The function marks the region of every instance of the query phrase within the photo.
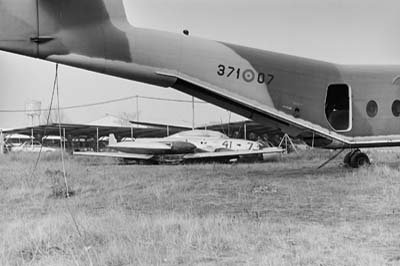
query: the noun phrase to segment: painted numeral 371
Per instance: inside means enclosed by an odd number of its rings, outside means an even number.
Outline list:
[[[271,84],[274,79],[274,75],[271,74],[257,73],[251,69],[242,70],[241,68],[236,68],[232,66],[226,66],[222,64],[219,64],[217,74],[222,77],[227,77],[225,78],[233,77],[237,79],[242,79],[246,82],[250,83],[256,81],[261,84],[266,83],[267,85]]]

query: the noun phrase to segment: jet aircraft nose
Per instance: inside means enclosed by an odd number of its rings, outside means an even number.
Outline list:
[[[174,141],[173,143],[172,141],[171,151],[174,153],[178,154],[189,153],[193,153],[197,147],[191,143],[182,141]]]

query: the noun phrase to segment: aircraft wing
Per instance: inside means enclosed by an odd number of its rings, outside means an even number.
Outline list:
[[[310,132],[333,141],[332,148],[357,147],[372,147],[377,144],[384,146],[392,146],[400,144],[400,137],[396,135],[379,137],[375,136],[371,137],[352,137],[343,135],[300,118],[296,118],[290,115],[271,107],[237,94],[233,92],[179,72],[160,71],[156,73],[163,76],[176,78],[177,82],[173,87],[178,90],[188,93],[206,101],[216,104],[220,106],[224,106],[228,109],[234,109],[242,115],[256,121],[265,121],[269,124],[273,124],[286,127],[286,132],[290,131],[299,134],[306,132]]]
[[[102,157],[119,158],[123,159],[142,160],[149,160],[153,158],[154,156],[155,155],[143,154],[126,153],[122,152],[74,152],[73,155],[82,156],[87,156],[91,157],[93,156]]]
[[[252,156],[261,155],[271,155],[275,154],[277,155],[282,153],[283,149],[275,147],[270,147],[272,148],[266,148],[259,150],[236,151],[231,151],[209,152],[205,152],[189,154],[184,155],[183,159],[186,160],[216,159],[221,158],[221,159],[226,158],[248,157]]]

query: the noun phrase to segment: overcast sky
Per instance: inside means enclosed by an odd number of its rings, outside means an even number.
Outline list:
[[[279,52],[345,64],[400,64],[400,18],[398,14],[400,7],[400,1],[396,0],[251,0],[244,1],[225,0],[125,0],[129,20],[133,25],[175,32],[180,32],[184,29],[189,29],[192,35]],[[42,101],[42,107],[47,107],[50,101],[55,65],[50,63],[0,52],[0,110],[11,109],[24,109],[26,103],[32,100]],[[189,96],[177,92],[171,89],[160,88],[126,80],[106,76],[68,67],[60,66],[60,89],[62,106],[68,106],[95,102],[135,95],[151,96],[184,99],[190,100]],[[166,103],[141,100],[139,106],[141,120],[172,123],[191,125],[191,105]],[[97,119],[108,113],[118,115],[129,114],[136,115],[136,99],[124,102],[64,112],[67,122],[85,122]],[[196,104],[196,124],[201,125],[209,121],[228,121],[228,112],[204,104]],[[31,124],[23,113],[0,113],[0,127],[7,128]]]

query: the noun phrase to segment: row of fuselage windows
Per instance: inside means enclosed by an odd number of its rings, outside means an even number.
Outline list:
[[[366,108],[367,115],[372,118],[373,117],[375,117],[378,113],[378,105],[376,101],[372,100],[368,102]],[[400,100],[395,100],[392,104],[392,113],[395,117],[399,117],[400,115]]]

